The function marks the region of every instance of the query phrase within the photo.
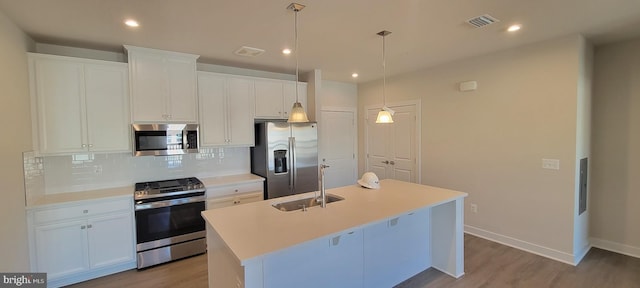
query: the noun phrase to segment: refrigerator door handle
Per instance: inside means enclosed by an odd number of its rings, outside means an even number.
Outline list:
[[[293,137],[289,137],[289,158],[290,166],[289,164],[290,169],[289,178],[289,185],[290,193],[292,194],[294,190],[295,180],[295,175],[294,177],[295,169],[295,138]]]

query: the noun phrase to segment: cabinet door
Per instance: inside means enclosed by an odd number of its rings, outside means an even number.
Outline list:
[[[228,78],[227,109],[227,124],[229,144],[236,146],[254,146],[255,141],[254,130],[254,120],[252,107],[254,107],[253,84],[250,80],[243,78],[233,78]]]
[[[364,287],[391,287],[430,267],[429,209],[423,209],[399,217],[390,219],[364,228]]]
[[[296,102],[296,98],[295,89],[296,85],[295,81],[286,81],[284,84],[284,108],[283,106],[284,112],[284,118],[288,119],[289,115],[294,103]],[[299,82],[298,85],[298,100],[301,104],[306,113],[308,111],[307,102],[307,83],[303,83]]]
[[[189,59],[173,58],[167,57],[166,61],[168,76],[168,111],[169,117],[168,121],[173,122],[182,122],[180,123],[190,122],[197,123],[197,95],[196,91],[197,87],[196,64],[195,59]]]
[[[135,246],[133,234],[133,215],[129,212],[89,219],[87,227],[88,235],[90,268],[97,268],[110,265],[134,261],[134,246]]]
[[[162,55],[138,53],[129,50],[130,56],[129,60],[130,69],[132,108],[132,116],[134,122],[162,122],[166,121],[166,115],[169,114],[166,108],[168,105],[168,75],[166,66]]]
[[[86,221],[82,220],[56,224],[35,226],[35,232],[37,263],[37,272],[43,272],[48,273],[48,279],[54,279],[86,270],[89,266],[87,251],[87,244]]]
[[[211,73],[203,72],[198,72],[198,83],[200,130],[200,136],[201,146],[216,146],[226,144],[226,104],[225,100],[226,90],[225,77]]]
[[[358,229],[344,233],[307,242],[273,253],[265,257],[263,261],[264,288],[279,287],[363,287],[362,236],[362,230]]]
[[[275,80],[255,80],[255,118],[277,118],[281,119],[284,118],[283,111],[283,85],[281,81]]]
[[[44,153],[68,153],[85,151],[84,142],[86,138],[84,100],[84,76],[82,63],[70,61],[45,58],[35,58],[33,62],[32,80],[37,106],[37,115],[39,152]]]
[[[128,89],[128,73],[126,65],[119,64],[85,64],[85,70],[86,102],[88,146],[91,151],[103,152],[108,151],[126,151],[130,150],[130,119]]]

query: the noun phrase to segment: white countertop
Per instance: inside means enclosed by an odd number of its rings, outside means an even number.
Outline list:
[[[29,209],[40,208],[47,206],[71,203],[74,202],[86,201],[119,197],[133,197],[134,189],[134,185],[119,187],[75,192],[51,194],[47,194],[36,199],[30,205],[25,208]],[[232,175],[215,177],[199,178],[204,184],[206,188],[211,188],[217,186],[221,186],[234,184],[256,182],[264,181],[264,178],[251,174],[240,174],[236,175]]]
[[[430,207],[464,197],[469,194],[452,190],[387,179],[380,181],[381,189],[371,190],[355,185],[329,189],[327,193],[343,196],[345,200],[329,203],[325,209],[319,206],[311,207],[305,213],[300,210],[285,212],[273,208],[272,204],[313,196],[314,192],[204,211],[202,215],[208,224],[208,228],[213,228],[242,263],[257,257],[315,239],[373,223],[426,207]]]

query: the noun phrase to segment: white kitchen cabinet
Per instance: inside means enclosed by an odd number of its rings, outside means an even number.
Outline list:
[[[89,265],[88,260],[86,224],[86,220],[79,220],[47,225],[39,225],[34,228],[36,244],[35,246],[37,257],[36,269],[32,271],[42,272],[46,272],[49,279],[54,279],[80,272],[85,271]]]
[[[31,254],[31,270],[48,273],[48,279],[50,286],[62,286],[130,269],[136,267],[132,200],[127,197],[113,200],[96,200],[74,205],[63,204],[50,207],[29,209],[28,213],[30,250]]]
[[[30,86],[32,103],[34,150],[44,154],[65,154],[79,152],[122,152],[130,150],[130,134],[128,80],[126,64],[122,63],[29,53]]]
[[[198,72],[198,84],[200,131],[200,143],[201,147],[213,146],[254,146],[255,139],[253,129],[254,121],[252,108],[253,106],[253,81],[248,78],[238,77],[207,72]]]
[[[178,122],[183,123],[197,123],[197,86],[196,63],[197,55],[151,49],[125,45],[128,54],[132,107],[132,119],[134,123]]]
[[[226,207],[254,202],[261,201],[264,199],[264,194],[260,191],[261,192],[248,193],[236,195],[213,198],[207,199],[207,205],[206,209],[212,209]]]
[[[296,90],[296,86],[295,81],[283,81],[284,88],[283,105],[283,109],[285,117],[283,118],[288,118],[294,103],[296,102],[296,96],[295,92]],[[307,102],[307,83],[299,82],[298,85],[298,100],[301,104],[305,111],[308,111]]]
[[[295,81],[290,81],[270,79],[255,79],[255,118],[264,119],[288,119],[290,111],[295,101]],[[302,104],[303,108],[307,109],[306,104],[307,92],[306,94],[307,83],[298,82],[299,100]]]
[[[390,287],[394,286],[431,266],[430,260],[430,244],[429,209],[422,209],[377,223],[364,228],[364,287]],[[424,255],[419,258],[415,255]]]
[[[335,235],[314,240],[283,250],[272,253],[264,258],[263,263],[264,287],[357,287],[363,287],[363,264],[362,260],[363,250],[363,238],[362,229],[354,229]]]

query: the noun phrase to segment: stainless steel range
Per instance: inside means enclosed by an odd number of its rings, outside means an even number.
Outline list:
[[[182,258],[206,252],[205,223],[201,215],[201,211],[205,210],[206,189],[201,181],[195,177],[149,182],[136,183],[135,187],[134,198],[137,244],[137,268],[139,269]]]

